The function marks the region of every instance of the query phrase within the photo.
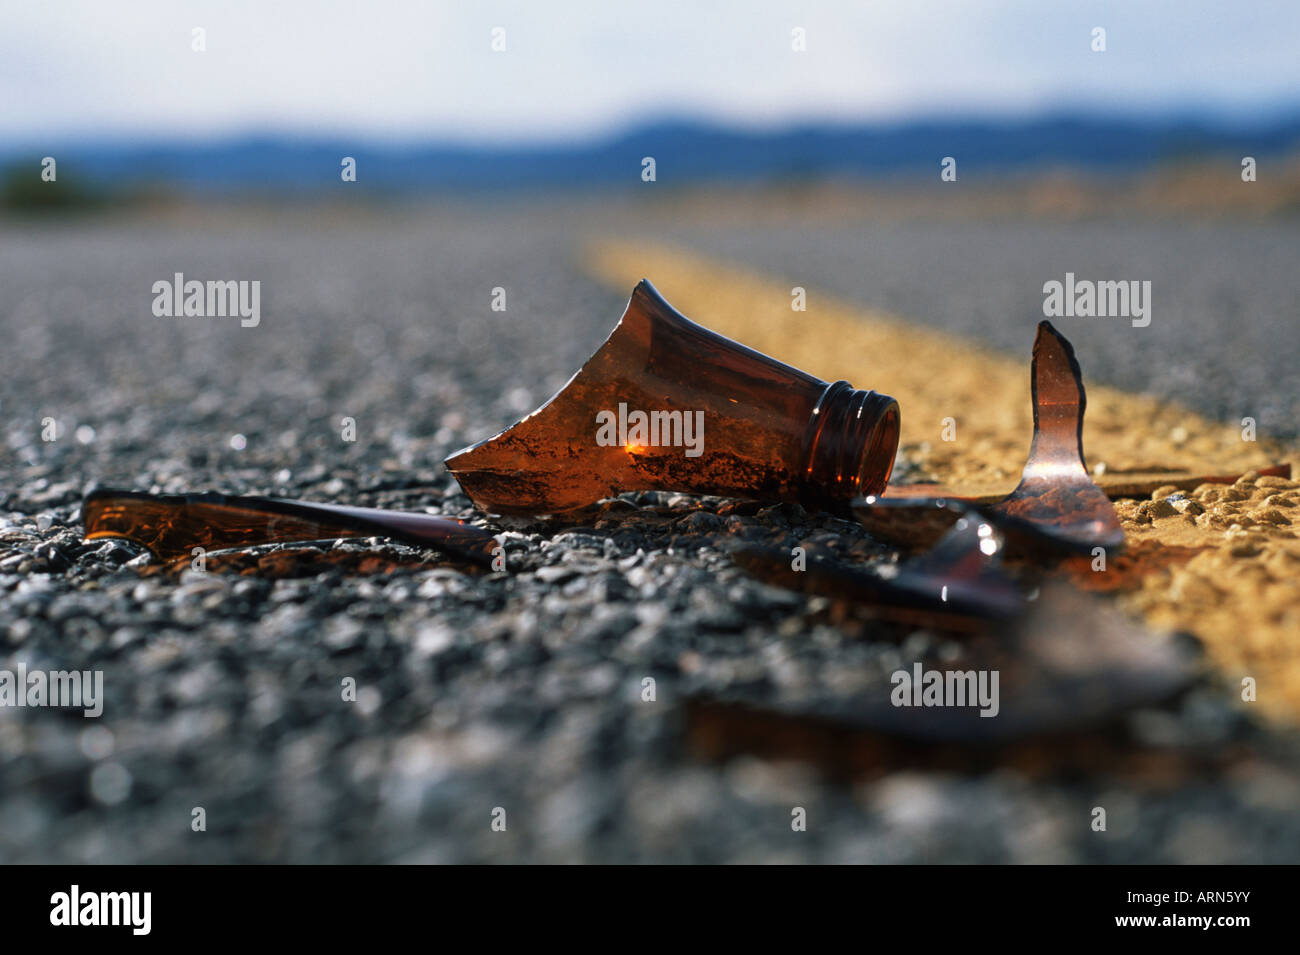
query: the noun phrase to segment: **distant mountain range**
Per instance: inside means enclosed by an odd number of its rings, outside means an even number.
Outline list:
[[[357,181],[347,188],[381,194],[423,192],[610,187],[640,185],[643,157],[655,157],[657,183],[678,185],[709,181],[798,181],[872,177],[937,178],[942,157],[957,157],[959,177],[999,177],[1028,167],[1065,166],[1089,170],[1135,171],[1161,163],[1215,156],[1270,156],[1300,149],[1300,116],[1253,125],[1228,126],[1193,120],[1138,121],[1059,117],[1017,122],[924,121],[890,125],[816,126],[769,131],[745,131],[700,123],[659,123],[597,142],[557,146],[469,146],[440,144],[376,145],[364,139],[311,139],[259,136],[214,143],[81,143],[56,149],[61,181],[67,174],[102,187],[168,186],[188,190],[311,193],[341,187],[340,162],[345,155],[357,159]],[[0,166],[40,159],[39,154],[0,151]]]

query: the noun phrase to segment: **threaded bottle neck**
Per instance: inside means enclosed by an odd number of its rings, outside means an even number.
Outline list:
[[[891,397],[869,390],[857,390],[847,381],[841,380],[828,385],[821,395],[810,416],[803,443],[803,478],[800,497],[805,506],[848,514],[848,504],[854,497],[882,494],[891,474],[899,439],[899,411],[897,402]]]

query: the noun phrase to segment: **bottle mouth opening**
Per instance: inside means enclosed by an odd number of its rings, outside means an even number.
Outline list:
[[[857,489],[856,496],[880,496],[887,486],[893,470],[900,438],[900,421],[899,406],[895,400],[886,396],[872,393],[872,397],[886,401],[885,406],[877,413],[875,423],[866,439],[855,482]],[[864,416],[868,412],[864,406]]]
[[[806,443],[807,477],[801,496],[810,504],[835,512],[846,512],[850,499],[882,493],[892,472],[900,434],[898,403],[892,397],[867,390],[855,390],[845,380],[828,386],[814,411]]]

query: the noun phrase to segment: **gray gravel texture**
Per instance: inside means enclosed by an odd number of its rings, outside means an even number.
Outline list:
[[[680,700],[709,691],[764,701],[827,701],[887,690],[891,670],[961,650],[938,635],[879,625],[842,625],[823,602],[760,585],[731,566],[725,549],[737,541],[806,546],[868,563],[897,559],[850,524],[797,509],[643,494],[610,505],[581,525],[500,522],[511,573],[482,576],[385,544],[411,566],[376,576],[338,572],[276,580],[215,574],[141,575],[147,559],[127,544],[82,542],[78,501],[94,483],[157,491],[218,490],[473,515],[440,462],[446,454],[511,422],[559,388],[615,324],[626,297],[583,278],[575,254],[584,230],[565,216],[408,210],[387,216],[101,222],[0,226],[0,335],[6,359],[0,383],[0,668],[103,669],[106,701],[100,720],[57,709],[0,709],[0,862],[1209,862],[1298,861],[1300,785],[1295,737],[1252,726],[1224,704],[1226,689],[1207,681],[1173,708],[1135,713],[1128,729],[1137,739],[1192,746],[1246,740],[1260,753],[1225,775],[1154,787],[1111,776],[1031,778],[1008,770],[974,776],[895,766],[873,782],[840,783],[799,762],[699,762],[683,749]],[[1024,282],[1045,280],[1023,260],[1051,246],[1040,226],[998,227],[999,248],[917,228],[832,258],[830,238],[695,231],[690,242],[978,335],[1023,352]],[[1259,286],[1235,281],[1177,346],[1189,363],[1214,344],[1233,340],[1265,368],[1278,368],[1295,279],[1266,231],[1136,233],[1093,228],[1095,263],[1116,262],[1138,275],[1194,246],[1214,261],[1181,272],[1193,288],[1234,254]],[[152,283],[180,271],[193,278],[261,279],[263,323],[247,330],[234,319],[158,319],[150,313]],[[1198,384],[1227,402],[1234,390],[1212,356]],[[952,268],[977,270],[975,286],[935,268],[941,252]],[[1147,381],[1178,396],[1187,371]],[[1296,417],[1295,388],[1265,414]],[[1168,297],[1151,328],[1162,336],[1176,300]],[[1108,832],[1089,829],[1095,805],[1108,807]],[[507,311],[489,309],[493,287],[507,289]],[[807,810],[807,832],[791,831],[792,808]],[[356,419],[357,441],[341,440],[342,417]],[[43,418],[58,420],[58,439],[42,441]],[[865,294],[869,275],[886,278],[879,296]],[[194,808],[206,810],[206,832],[191,830]],[[642,700],[644,678],[656,679],[656,700]],[[341,699],[347,677],[357,681],[356,701]]]

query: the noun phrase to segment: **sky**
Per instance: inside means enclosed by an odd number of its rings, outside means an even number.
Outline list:
[[[768,0],[482,0],[459,2],[404,0],[0,0],[0,148],[103,138],[172,140],[219,139],[248,134],[368,136],[377,140],[522,143],[598,138],[650,121],[684,117],[750,128],[901,120],[920,117],[1011,118],[1053,112],[1192,114],[1229,122],[1300,111],[1300,2],[1296,0],[870,0],[807,2]],[[1093,28],[1106,29],[1106,52],[1091,50]],[[193,50],[195,27],[204,30],[204,53]],[[495,28],[504,29],[504,51],[492,50]],[[794,51],[794,29],[804,30],[806,50]]]

